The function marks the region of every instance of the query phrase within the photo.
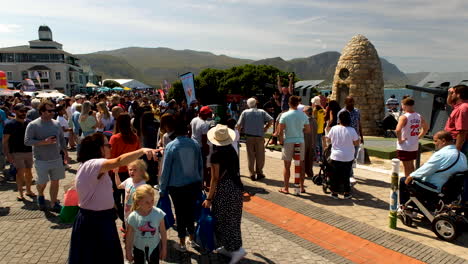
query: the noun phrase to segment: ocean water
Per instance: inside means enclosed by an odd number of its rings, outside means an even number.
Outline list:
[[[384,91],[384,105],[386,101],[391,95],[395,95],[396,99],[400,101],[402,100],[403,96],[407,95],[412,96],[413,96],[413,90],[404,88],[385,88]],[[321,90],[322,94],[324,94],[326,93],[330,94],[331,90]]]

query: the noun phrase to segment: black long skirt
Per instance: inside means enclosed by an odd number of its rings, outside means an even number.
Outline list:
[[[96,263],[108,263],[123,264],[124,262],[123,254],[115,222],[116,218],[116,213],[115,209],[111,209],[102,211],[93,211],[80,208],[75,220],[72,231],[69,254],[69,264]]]

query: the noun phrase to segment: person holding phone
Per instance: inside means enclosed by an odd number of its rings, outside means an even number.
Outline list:
[[[45,210],[46,206],[44,192],[48,182],[51,181],[50,190],[50,199],[52,210],[59,213],[62,207],[58,201],[57,197],[59,186],[59,180],[65,178],[65,170],[60,152],[63,151],[65,160],[68,160],[68,153],[63,130],[58,121],[53,120],[56,110],[54,104],[46,102],[39,106],[40,117],[30,123],[26,128],[24,143],[27,146],[32,146],[34,160],[37,177],[36,183],[39,195],[37,201],[40,210]]]

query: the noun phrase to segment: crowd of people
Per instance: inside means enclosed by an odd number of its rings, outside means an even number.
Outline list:
[[[234,101],[228,105],[229,118],[216,124],[213,120],[213,110],[195,100],[187,104],[161,100],[157,94],[143,93],[80,95],[63,99],[32,99],[20,94],[0,100],[0,133],[4,157],[0,155],[0,166],[5,167],[5,159],[16,168],[17,200],[22,201],[25,195],[36,199],[39,209],[46,210],[45,190],[49,183],[49,198],[51,211],[60,212],[62,208],[58,195],[59,181],[63,179],[71,161],[67,152],[77,150],[77,160],[80,164],[74,183],[79,199],[79,211],[73,226],[70,248],[69,263],[123,263],[124,258],[135,263],[156,263],[167,256],[167,234],[164,220],[166,212],[155,206],[156,191],[162,197],[170,197],[174,206],[178,238],[176,249],[182,252],[196,246],[195,229],[197,203],[205,191],[206,197],[201,203],[202,207],[209,208],[215,220],[214,233],[218,244],[215,252],[231,257],[231,263],[236,263],[247,254],[242,247],[241,229],[243,186],[240,175],[239,148],[240,134],[245,137],[248,173],[253,182],[270,176],[264,174],[265,156],[265,134],[272,126],[274,135],[267,143],[279,143],[282,147],[284,185],[278,191],[289,194],[290,167],[296,152],[299,160],[300,172],[299,194],[305,193],[304,178],[314,176],[313,164],[325,158],[330,159],[333,171],[330,181],[331,198],[338,199],[341,194],[345,200],[352,198],[353,166],[360,147],[364,143],[360,112],[354,105],[354,98],[348,95],[342,108],[337,102],[319,94],[311,99],[310,104],[304,105],[300,97],[294,95],[292,86],[294,75],[289,75],[289,87],[282,87],[282,81],[278,75],[278,89],[262,108],[256,97],[246,99],[247,109],[241,112]],[[414,111],[415,100],[407,98],[402,101],[403,114],[399,118],[396,129],[398,158],[403,162],[405,176],[402,180],[402,205],[407,198],[404,187],[416,179],[430,183],[440,188],[451,172],[468,169],[465,155],[468,151],[468,86],[459,85],[449,89],[447,104],[454,108],[444,130],[435,134],[434,141],[438,152],[417,171],[414,166],[419,139],[427,133],[428,126],[422,116]],[[125,252],[121,247],[117,218],[120,222],[125,241]],[[33,165],[37,176],[36,180],[37,194],[32,190],[32,171]],[[436,170],[453,163],[457,164],[442,172]]]

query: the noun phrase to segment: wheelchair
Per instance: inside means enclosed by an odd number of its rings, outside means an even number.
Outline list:
[[[463,203],[461,198],[464,190],[463,189],[465,179],[468,177],[468,171],[454,173],[443,186],[440,193],[436,187],[430,184],[417,181],[413,181],[413,183],[407,187],[410,197],[408,201],[404,204],[404,209],[398,216],[403,223],[408,226],[413,227],[414,221],[414,216],[421,214],[431,222],[432,231],[441,239],[447,241],[454,241],[466,227],[468,223],[468,208],[467,204]]]

